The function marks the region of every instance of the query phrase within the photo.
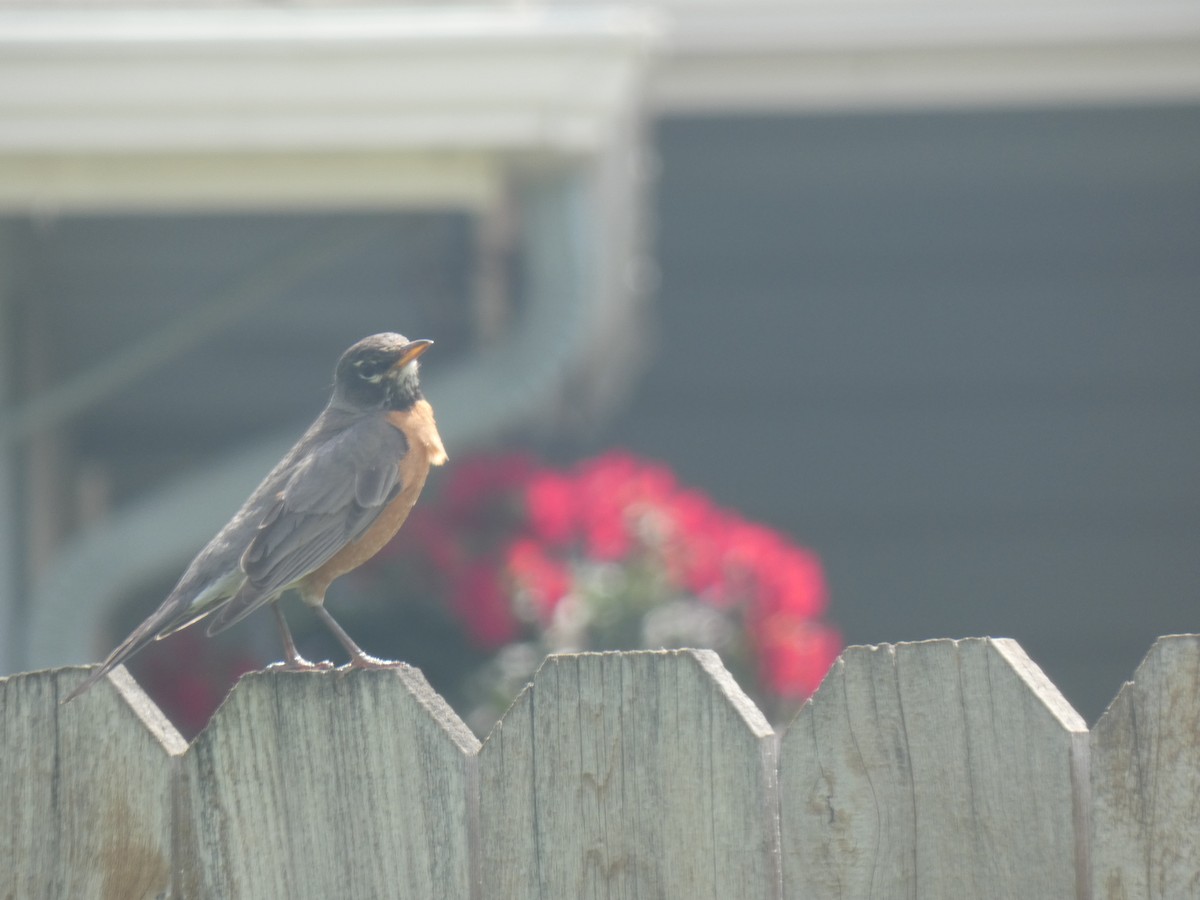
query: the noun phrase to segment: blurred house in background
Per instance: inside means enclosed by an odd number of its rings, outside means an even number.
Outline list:
[[[1200,13],[1186,3],[895,6],[859,3],[643,3],[636,9],[577,4],[216,6],[60,5],[0,1],[0,437],[0,671],[94,659],[109,647],[111,610],[131,593],[167,584],[322,405],[336,354],[359,336],[386,328],[438,340],[424,371],[451,454],[513,440],[516,425],[560,457],[620,444],[671,463],[685,480],[816,548],[830,569],[834,616],[852,643],[998,633],[1017,638],[1088,718],[1094,719],[1158,633],[1197,630],[1200,556]]]

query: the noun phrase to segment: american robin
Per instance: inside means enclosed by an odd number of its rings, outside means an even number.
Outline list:
[[[370,559],[396,534],[419,496],[430,468],[447,460],[430,405],[423,397],[418,380],[418,358],[433,344],[430,340],[410,340],[391,332],[366,337],[346,350],[336,366],[330,402],[296,444],[270,472],[237,513],[198,554],[164,602],[123,641],[63,702],[73,699],[150,642],[208,618],[208,636],[222,631],[270,602],[282,635],[287,669],[328,668],[300,657],[276,599],[293,587],[350,654],[350,667],[373,668],[394,665],[365,654],[322,606],[330,582]]]

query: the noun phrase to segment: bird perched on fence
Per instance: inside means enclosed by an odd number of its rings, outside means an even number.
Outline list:
[[[417,361],[433,341],[408,339],[393,332],[365,337],[345,351],[336,366],[330,402],[296,444],[270,472],[237,513],[197,555],[166,599],[63,702],[73,699],[150,642],[207,618],[210,636],[233,625],[263,605],[271,604],[282,636],[286,669],[328,668],[300,657],[277,600],[284,591],[294,588],[350,654],[350,667],[371,668],[394,665],[367,655],[323,607],[325,592],[332,581],[367,561],[392,538],[407,517],[425,483],[430,466],[443,464],[447,459],[430,405],[420,392]]]

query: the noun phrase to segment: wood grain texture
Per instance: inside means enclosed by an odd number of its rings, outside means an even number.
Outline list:
[[[710,651],[669,651],[551,656],[482,747],[416,670],[258,674],[245,678],[190,749],[120,667],[87,694],[64,706],[58,702],[88,671],[69,669],[0,678],[0,899],[196,900],[254,898],[641,898],[932,898],[1157,900],[1200,896],[1200,636],[1161,638],[1091,733],[1040,671],[1011,640],[978,639],[848,648],[776,746],[774,733]]]
[[[779,753],[784,897],[812,900],[819,898],[1072,898],[1084,895],[1075,873],[1086,861],[1085,822],[1075,783],[1086,766],[1086,725],[1017,645],[1008,640],[976,639],[848,648],[783,736]]]
[[[70,898],[77,900],[149,900],[166,895],[170,883],[172,770],[187,745],[121,666],[110,673],[87,694],[64,706],[58,701],[82,681],[89,669],[78,667],[0,678],[0,897],[24,900]]]
[[[1091,737],[1093,802],[1093,893],[1096,900],[1200,898],[1200,635],[1160,637],[1093,730]]]
[[[480,754],[481,858],[484,897],[525,898],[772,898],[779,892],[773,731],[710,651],[677,651],[589,654],[550,657],[487,740]]]
[[[322,673],[260,673],[243,679],[183,759],[178,843],[181,896],[255,900],[259,898],[465,898],[471,897],[470,828],[477,788],[474,767],[478,742],[415,668],[389,670]]]

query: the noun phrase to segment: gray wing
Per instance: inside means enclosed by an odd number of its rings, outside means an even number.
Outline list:
[[[296,462],[295,469],[267,509],[239,562],[247,580],[242,589],[219,609],[206,631],[211,635],[227,628],[330,559],[349,542],[366,530],[403,486],[399,482],[399,463],[409,448],[403,434],[381,418],[360,421],[328,440],[315,442],[313,447]]]

